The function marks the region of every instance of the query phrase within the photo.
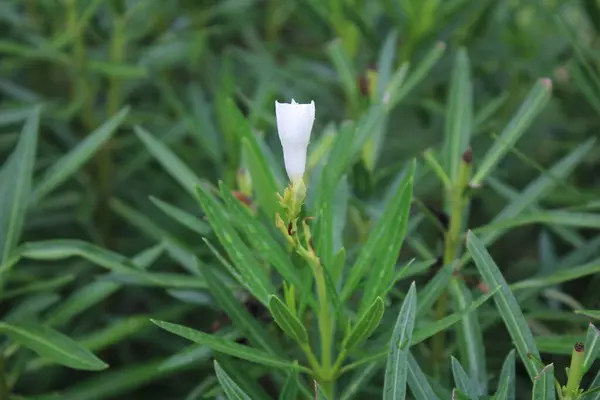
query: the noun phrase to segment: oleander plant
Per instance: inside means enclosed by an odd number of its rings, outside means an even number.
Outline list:
[[[137,0],[0,0],[0,400],[199,399],[600,400],[600,144],[600,1],[596,0]]]

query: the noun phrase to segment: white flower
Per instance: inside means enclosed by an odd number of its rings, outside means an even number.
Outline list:
[[[292,183],[296,182],[302,179],[305,171],[306,163],[307,149],[313,124],[315,117],[315,106],[313,101],[309,104],[298,104],[292,99],[291,104],[275,102],[277,127],[280,140],[283,150],[285,167],[289,178]]]

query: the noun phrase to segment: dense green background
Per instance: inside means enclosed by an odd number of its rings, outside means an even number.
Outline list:
[[[209,352],[188,362],[183,357],[169,359],[175,367],[164,368],[166,360],[189,344],[153,326],[147,317],[157,317],[207,331],[222,315],[204,290],[194,290],[192,254],[196,253],[205,264],[218,264],[200,237],[213,235],[204,223],[191,229],[173,221],[150,200],[151,195],[200,217],[202,211],[190,193],[191,178],[237,185],[236,173],[243,165],[228,110],[228,100],[232,98],[279,161],[281,155],[275,125],[273,101],[316,101],[316,117],[313,142],[346,119],[360,119],[369,104],[364,78],[394,49],[394,69],[408,61],[413,72],[443,42],[446,48],[443,55],[391,113],[375,167],[359,161],[349,173],[352,197],[346,234],[350,248],[364,237],[360,229],[379,207],[389,183],[410,157],[422,158],[422,151],[442,145],[452,65],[460,47],[466,49],[472,72],[475,120],[472,144],[475,166],[540,77],[552,79],[553,98],[493,173],[493,180],[474,192],[469,224],[472,229],[489,222],[510,199],[502,183],[519,190],[586,141],[591,148],[569,177],[546,176],[556,184],[537,204],[545,208],[597,208],[600,160],[595,140],[600,124],[600,80],[597,72],[600,2],[545,0],[150,0],[128,1],[90,0],[0,0],[0,160],[12,153],[26,118],[35,106],[43,104],[33,185],[43,182],[53,165],[118,111],[129,105],[128,115],[118,115],[118,130],[93,157],[29,207],[22,242],[75,238],[129,257],[158,244],[160,254],[151,269],[178,274],[173,281],[150,281],[107,274],[94,259],[81,258],[80,241],[65,252],[74,256],[53,261],[48,256],[20,260],[3,282],[2,305],[3,320],[43,320],[90,348],[112,367],[100,372],[79,372],[37,362],[32,352],[20,351],[6,361],[13,392],[31,397],[62,390],[64,399],[194,399],[216,387]],[[510,282],[553,270],[570,254],[580,264],[599,257],[600,243],[597,228],[576,230],[576,240],[567,241],[546,226],[537,224],[512,229],[488,249]],[[540,345],[546,362],[554,361],[560,378],[574,339],[565,335],[581,335],[589,321],[568,311],[574,308],[600,309],[600,279],[587,276],[537,294],[522,305],[535,334],[546,337]],[[413,213],[425,218],[404,246],[403,258],[435,258],[440,256],[440,232],[424,210],[442,211],[444,203],[439,182],[430,174],[416,181]],[[503,326],[495,324],[485,334],[489,370],[496,376],[511,345]],[[182,172],[177,164],[157,162],[146,134],[133,133],[136,125],[167,146],[190,169]],[[86,296],[95,289],[97,299],[81,310],[61,310],[67,298]],[[363,384],[361,399],[380,392],[381,378]],[[529,397],[530,386],[524,371],[518,368],[520,392]],[[106,278],[120,285],[106,287]],[[2,348],[12,356],[10,342]]]

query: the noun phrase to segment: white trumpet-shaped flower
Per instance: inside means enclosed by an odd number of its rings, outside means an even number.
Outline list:
[[[308,104],[298,104],[292,99],[292,103],[281,103],[275,101],[277,127],[280,140],[283,150],[284,160],[286,171],[291,182],[294,183],[302,179],[305,171],[306,165],[307,149],[315,116],[315,108],[314,101]]]

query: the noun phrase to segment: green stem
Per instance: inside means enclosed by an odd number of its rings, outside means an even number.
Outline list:
[[[336,360],[332,369],[333,369],[335,375],[338,376],[338,371],[340,370],[342,362],[344,361],[346,356],[347,351],[344,347],[340,352]]]
[[[77,4],[76,0],[67,0],[68,25],[74,36],[75,37],[72,50],[72,56],[74,60],[75,68],[73,69],[72,86],[72,91],[71,95],[73,101],[79,101],[78,97],[77,88],[82,92],[82,114],[81,119],[84,126],[87,130],[92,130],[95,126],[95,122],[93,106],[93,100],[86,75],[86,54],[84,33],[81,28],[78,18]]]
[[[453,194],[451,204],[450,225],[448,230],[445,234],[445,243],[443,259],[443,267],[455,261],[458,250],[457,244],[459,240],[461,227],[463,209],[462,204],[461,197]],[[439,377],[440,370],[445,352],[445,332],[440,332],[433,338],[432,349],[432,363],[434,367],[435,374]],[[436,320],[441,320],[446,316],[449,299],[449,294],[447,290],[444,290],[438,299],[435,310]]]
[[[318,318],[321,343],[321,364],[319,368],[314,371],[318,382],[328,399],[333,399],[335,383],[334,378],[336,372],[332,364],[332,357],[333,321],[328,303],[326,286],[323,267],[319,259],[313,255],[308,259],[311,264],[314,275],[319,303],[319,313]]]
[[[301,347],[306,356],[309,363],[309,364],[313,370],[313,373],[316,375],[320,373],[321,369],[319,363],[312,350],[308,344],[305,344],[301,346]]]
[[[566,387],[565,392],[565,400],[571,400],[576,399],[579,395],[580,384],[584,373],[583,369],[584,355],[584,343],[578,342],[574,347],[572,352],[572,356],[570,365],[568,373],[568,378]]]
[[[112,149],[112,144],[109,139],[99,151],[97,156],[99,199],[97,214],[100,225],[102,237],[105,245],[110,247],[111,229],[111,224],[109,208],[109,200],[111,196],[111,190],[113,174]],[[125,47],[124,33],[125,23],[124,17],[116,14],[113,21],[113,31],[110,52],[110,58],[112,62],[119,63],[123,60]],[[111,77],[109,84],[107,99],[107,115],[109,118],[117,112],[121,103],[121,79],[117,77]]]
[[[321,388],[327,397],[327,399],[331,400],[334,399],[334,392],[335,384],[333,380],[321,380],[323,381],[319,381],[319,386],[320,384]]]
[[[471,161],[466,162],[461,160],[460,168],[457,179],[448,190],[447,195],[450,200],[450,220],[448,229],[444,237],[444,243],[443,266],[454,263],[459,252],[463,227],[464,213],[466,209],[466,203],[464,194],[470,178],[471,172]],[[439,379],[441,373],[441,366],[443,362],[445,351],[445,332],[440,332],[433,338],[432,349],[432,362],[434,373]],[[435,310],[436,320],[440,320],[446,317],[448,308],[449,298],[449,292],[445,289],[438,299]]]
[[[321,363],[323,370],[327,372],[331,371],[332,363],[331,357],[332,343],[331,344],[332,337],[331,333],[332,329],[332,319],[330,313],[330,309],[327,298],[327,294],[324,274],[321,263],[317,261],[313,263],[313,268],[319,301],[320,306],[319,319],[319,327],[321,339]]]

